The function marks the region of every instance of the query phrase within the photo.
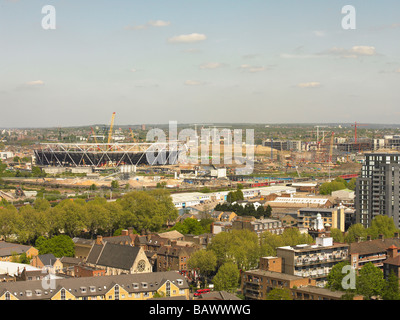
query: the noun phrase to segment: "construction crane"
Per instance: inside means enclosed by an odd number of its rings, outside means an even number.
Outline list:
[[[92,135],[94,139],[96,144],[98,144],[98,142],[96,136],[96,135],[93,128],[91,126]],[[100,149],[99,145],[97,145],[98,150],[101,150],[101,147]]]
[[[357,145],[357,127],[362,126],[366,126],[366,124],[360,124],[356,122],[355,121],[354,125],[352,125],[355,129],[355,145]],[[361,146],[359,143],[359,151],[360,153]]]
[[[131,136],[133,140],[133,142],[135,142],[136,144],[137,141],[131,128],[129,128]]]
[[[110,125],[108,136],[108,144],[110,144],[112,139],[113,128],[114,124],[115,116],[115,112],[113,112]]]
[[[331,137],[330,143],[329,158],[329,162],[331,166],[332,163],[332,155],[333,151],[334,137],[334,132],[332,132]]]

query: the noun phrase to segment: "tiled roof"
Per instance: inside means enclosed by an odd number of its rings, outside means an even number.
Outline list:
[[[90,277],[86,277],[63,279],[55,279],[56,289],[44,289],[42,281],[28,281],[6,282],[0,283],[0,297],[7,291],[14,295],[19,299],[24,300],[49,300],[60,290],[64,288],[72,294],[79,297],[105,295],[116,283],[130,293],[134,293],[155,291],[160,288],[165,281],[169,280],[177,285],[180,289],[187,289],[188,285],[186,279],[176,271],[170,271],[166,272],[161,272],[134,274],[117,275],[113,276]],[[32,291],[32,296],[27,296],[27,290]],[[35,290],[40,290],[41,294],[36,296]],[[87,290],[82,291],[83,287]],[[177,283],[180,280],[182,284]],[[92,288],[93,292],[89,289]]]
[[[27,252],[28,250],[32,248],[32,246],[29,246],[12,243],[7,242],[3,241],[0,241],[0,257],[11,256],[13,253],[20,254]]]
[[[395,245],[396,247],[400,247],[400,239],[394,238],[389,238],[387,239],[377,239],[368,241],[356,242],[350,244],[349,253],[350,254],[369,254],[379,252],[386,252],[386,251],[390,246]]]
[[[400,255],[397,256],[393,258],[389,258],[387,259],[382,263],[393,265],[400,266]]]
[[[132,267],[135,260],[140,250],[140,247],[134,247],[126,245],[121,245],[107,242],[101,245],[97,244],[93,245],[93,246],[87,258],[87,263],[97,265],[111,267],[121,269],[128,270]]]

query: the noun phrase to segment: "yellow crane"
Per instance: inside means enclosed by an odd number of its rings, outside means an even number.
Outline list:
[[[130,132],[133,142],[135,142],[136,144],[137,141],[131,128],[129,128]]]
[[[108,142],[110,145],[112,138],[113,129],[115,117],[115,112],[113,112],[111,120],[111,122],[108,135]]]

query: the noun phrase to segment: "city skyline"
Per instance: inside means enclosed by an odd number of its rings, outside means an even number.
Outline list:
[[[56,30],[44,30],[41,24],[43,17],[42,8],[50,3],[42,1],[2,0],[0,4],[0,36],[2,47],[0,54],[0,103],[4,109],[0,127],[38,127],[81,126],[107,122],[112,112],[116,112],[119,125],[150,123],[167,123],[172,120],[181,123],[351,123],[355,122],[388,124],[399,123],[397,105],[400,97],[396,86],[400,76],[400,47],[396,41],[400,31],[400,4],[394,1],[375,2],[371,1],[334,2],[322,1],[251,1],[145,1],[51,1],[56,11]],[[346,4],[356,8],[356,30],[343,30],[341,23],[344,16],[341,11]]]

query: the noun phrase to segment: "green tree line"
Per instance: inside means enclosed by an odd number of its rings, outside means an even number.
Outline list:
[[[80,235],[85,231],[91,238],[96,234],[109,236],[121,228],[133,227],[135,231],[148,230],[154,232],[161,231],[167,221],[173,221],[178,217],[178,213],[167,190],[153,190],[151,191],[137,191],[131,192],[114,202],[109,202],[103,198],[97,198],[87,202],[81,199],[65,199],[53,207],[44,199],[37,199],[32,206],[28,205],[24,206],[19,209],[10,204],[4,204],[0,211],[0,235],[5,239],[33,245],[39,237],[50,238],[57,235],[64,234],[72,238]]]

